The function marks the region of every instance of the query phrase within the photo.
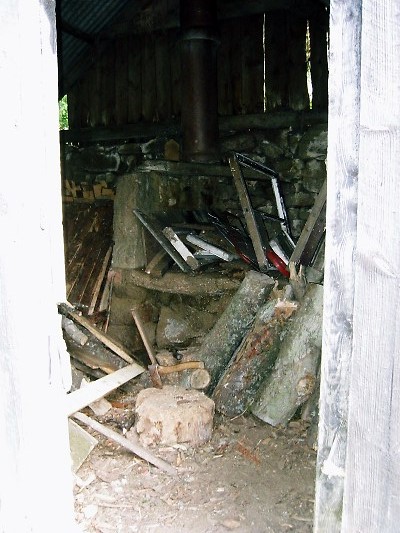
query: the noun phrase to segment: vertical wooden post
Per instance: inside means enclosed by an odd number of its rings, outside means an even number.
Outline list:
[[[400,244],[399,230],[400,224],[400,59],[399,55],[400,43],[399,23],[400,19],[400,6],[398,0],[387,0],[383,3],[372,0],[362,0],[360,132],[357,232],[355,263],[354,326],[352,364],[350,376],[347,450],[342,530],[378,532],[399,530],[400,516],[400,394],[400,294],[399,290]]]
[[[367,532],[397,531],[400,518],[399,418],[400,414],[399,310],[400,218],[400,184],[398,178],[400,171],[400,70],[398,21],[400,17],[400,7],[396,0],[379,3],[372,0],[333,0],[331,4],[329,108],[327,222],[324,323],[315,532]]]
[[[74,532],[71,467],[64,390],[61,379],[69,374],[62,369],[69,364],[61,335],[61,320],[57,312],[56,302],[65,298],[60,172],[59,167],[57,62],[56,57],[55,0],[5,0],[0,3],[0,70],[3,82],[0,103],[0,129],[3,175],[0,191],[0,226],[1,230],[0,283],[0,526],[2,533],[42,533],[46,531]]]
[[[349,378],[353,340],[354,258],[356,242],[357,220],[359,145],[361,0],[333,0],[331,4],[330,35],[330,58],[328,148],[328,166],[324,297],[323,336],[321,372],[321,386],[315,517],[315,533],[334,533],[341,530],[346,451]]]

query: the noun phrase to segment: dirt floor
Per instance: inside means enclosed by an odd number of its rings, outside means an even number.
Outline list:
[[[177,477],[166,474],[96,433],[91,431],[99,442],[76,474],[74,491],[77,522],[84,532],[98,533],[121,532],[205,533],[235,531],[246,533],[270,532],[276,533],[292,531],[302,533],[312,532],[316,452],[307,445],[306,424],[302,421],[292,421],[287,428],[274,428],[251,416],[241,416],[231,420],[216,415],[212,440],[196,450],[180,445],[151,450],[157,455],[177,467]],[[105,415],[96,418],[88,408],[87,414],[122,434],[134,423],[134,396],[125,396],[113,401],[113,408]]]

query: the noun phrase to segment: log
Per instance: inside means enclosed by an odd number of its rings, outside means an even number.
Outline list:
[[[204,361],[205,365],[211,376],[211,381],[206,393],[212,393],[220,377],[233,354],[251,325],[259,308],[264,304],[275,283],[271,277],[254,271],[248,271],[238,290],[221,316],[209,333],[205,337],[203,343],[196,353],[196,358]]]
[[[71,317],[74,321],[81,325],[91,333],[95,337],[125,361],[130,364],[136,364],[134,360],[126,351],[123,347],[109,336],[101,331],[90,323],[90,321],[83,316],[80,315],[74,310],[75,309],[64,303],[59,303],[59,312],[64,315]]]
[[[298,407],[304,403],[311,395],[315,388],[320,358],[322,339],[323,286],[310,284],[299,309],[291,321],[291,327],[282,343],[274,369],[261,385],[251,409],[252,413],[262,420],[274,426],[287,423],[295,413]]]
[[[128,438],[138,435],[141,443],[146,446],[166,445],[171,446],[182,442],[191,447],[198,447],[211,439],[213,427],[214,407],[214,402],[204,394],[196,390],[187,390],[180,387],[166,386],[161,389],[153,388],[143,389],[137,396],[135,410],[136,420],[134,429],[127,433]]]
[[[260,384],[264,377],[270,373],[273,368],[281,344],[282,336],[286,331],[284,327],[288,320],[297,309],[297,302],[274,300],[266,303],[259,311],[252,327],[237,350],[232,360],[215,389],[212,397],[215,403],[216,410],[227,416],[232,417],[245,412],[254,399]]]

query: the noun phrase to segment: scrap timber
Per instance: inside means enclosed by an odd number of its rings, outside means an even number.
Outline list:
[[[102,202],[100,206],[94,203],[73,203],[64,205],[64,229],[67,299],[74,306],[90,317],[97,312],[104,311],[106,306],[103,296],[108,289],[107,274],[111,263],[112,243],[113,202]]]

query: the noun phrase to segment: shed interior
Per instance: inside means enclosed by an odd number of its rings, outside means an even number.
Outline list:
[[[201,388],[216,404],[212,439],[198,448],[181,442],[152,445],[152,451],[178,469],[177,479],[128,454],[103,437],[76,472],[76,513],[86,531],[272,531],[312,531],[320,344],[317,333],[304,326],[309,335],[304,338],[295,330],[308,319],[318,324],[322,304],[317,293],[323,282],[323,245],[303,265],[306,272],[290,271],[289,261],[317,205],[326,180],[329,1],[305,0],[210,1],[206,0],[111,0],[107,2],[57,0],[59,97],[67,96],[69,129],[60,132],[67,294],[68,302],[142,366],[149,366],[145,341],[131,314],[133,308],[141,315],[146,335],[162,366],[188,361],[202,357],[211,375],[211,384]],[[135,400],[139,391],[152,386],[148,371],[106,396],[110,403],[106,413],[89,406],[86,413],[126,436],[135,431]],[[94,341],[89,351],[78,346],[64,331],[74,370],[74,386],[116,371],[128,364]],[[279,380],[289,366],[281,347],[292,337],[299,341],[294,359],[306,369],[289,411],[281,419],[272,419],[262,400],[273,379],[287,400],[291,394]],[[273,280],[263,298],[249,297],[251,310],[241,308],[240,291],[253,273]],[[162,376],[163,384],[187,386],[188,370]],[[225,260],[190,242],[194,236],[230,256]],[[174,245],[184,243],[196,260],[196,267]],[[168,228],[179,240],[165,242]],[[247,369],[238,369],[238,359],[247,359]],[[288,225],[282,225],[282,204],[286,210]],[[218,346],[221,353],[212,353],[211,344]],[[242,180],[234,175],[239,167]]]

